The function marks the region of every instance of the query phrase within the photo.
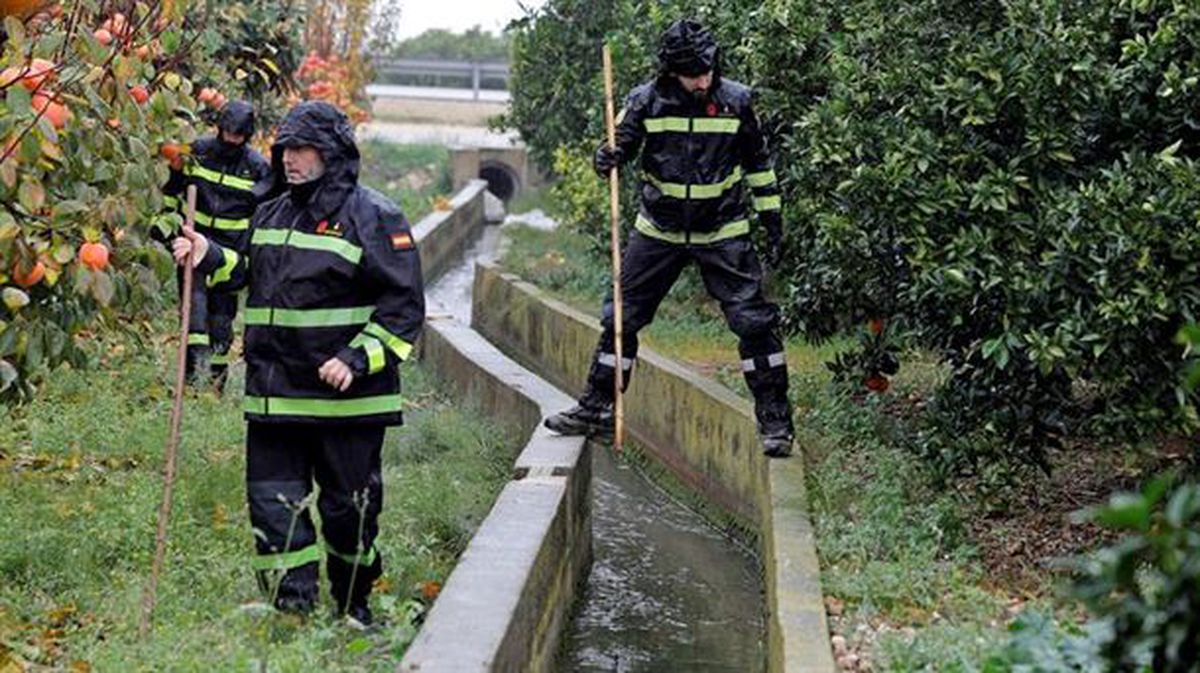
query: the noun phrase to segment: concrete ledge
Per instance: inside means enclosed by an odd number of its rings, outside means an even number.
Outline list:
[[[421,356],[465,396],[478,402],[486,413],[536,429],[514,464],[514,481],[508,484],[469,544],[400,665],[399,670],[445,673],[496,671],[550,672],[576,591],[591,562],[590,483],[590,455],[584,438],[555,436],[539,428],[543,411],[571,402],[568,397],[503,355],[474,331],[451,319],[429,320],[421,344]]]
[[[834,671],[812,530],[808,516],[801,459],[768,461],[761,455],[750,405],[722,386],[643,347],[626,398],[626,417],[631,435],[684,483],[756,528],[768,593],[768,664],[771,672],[824,673]],[[474,290],[473,323],[478,331],[519,361],[567,391],[581,392],[599,333],[598,321],[546,296],[534,287],[492,265],[478,265]]]
[[[484,200],[487,184],[484,180],[471,180],[451,198],[452,210],[434,211],[412,226],[413,235],[417,243],[423,271],[427,283],[441,275],[458,260],[458,254],[484,224]]]

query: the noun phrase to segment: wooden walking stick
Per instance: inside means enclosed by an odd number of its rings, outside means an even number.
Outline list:
[[[610,200],[611,239],[613,276],[613,307],[615,364],[614,417],[615,421],[614,436],[614,452],[622,453],[624,433],[623,388],[624,371],[623,364],[623,306],[621,282],[621,262],[619,228],[619,182],[618,167],[614,165],[609,174]],[[606,43],[603,47],[603,62],[605,93],[605,109],[608,145],[611,149],[616,150],[613,72],[610,46]]]
[[[170,431],[165,458],[163,496],[158,516],[155,552],[150,575],[142,596],[142,611],[138,637],[144,637],[148,634],[155,605],[158,578],[164,560],[167,535],[167,527],[171,509],[181,422],[186,363],[193,281],[193,263],[190,255],[183,266],[182,285],[180,342],[177,351],[177,368],[173,403],[170,420]],[[187,189],[187,202],[184,227],[190,234],[194,229],[196,198],[196,186],[190,185]]]

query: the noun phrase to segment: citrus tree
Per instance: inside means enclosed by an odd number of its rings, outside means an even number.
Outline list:
[[[65,362],[83,366],[95,352],[87,346],[97,331],[131,322],[127,319],[160,308],[164,293],[160,285],[170,272],[170,261],[161,247],[149,244],[149,221],[163,207],[159,187],[168,177],[167,161],[185,159],[187,148],[229,96],[276,99],[288,88],[283,66],[295,42],[264,42],[262,34],[246,35],[240,18],[263,9],[264,3],[190,3],[180,0],[152,3],[81,0],[66,6],[43,2],[4,2],[4,40],[0,60],[0,294],[0,392],[10,398],[30,395],[39,373]],[[252,41],[260,51],[242,50],[240,58],[215,59],[231,44]]]

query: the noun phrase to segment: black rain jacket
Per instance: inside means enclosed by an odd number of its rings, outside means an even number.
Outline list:
[[[344,114],[325,102],[304,102],[292,110],[280,125],[272,153],[277,182],[283,179],[283,148],[308,144],[319,149],[327,172],[315,182],[295,187],[260,206],[252,220],[249,252],[244,256],[229,248],[213,244],[200,266],[212,286],[234,289],[245,284],[249,289],[245,314],[246,395],[244,409],[247,419],[262,422],[398,424],[402,421],[398,363],[409,356],[424,322],[424,290],[418,254],[409,224],[400,209],[384,196],[358,184],[359,156],[351,127]],[[319,379],[319,367],[335,355],[350,365],[356,376],[348,391],[340,393]]]

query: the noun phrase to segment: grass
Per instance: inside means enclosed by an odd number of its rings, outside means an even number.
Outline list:
[[[63,368],[53,374],[34,402],[20,409],[0,409],[0,519],[7,523],[0,541],[0,670],[13,657],[38,667],[78,670],[170,670],[391,671],[416,631],[414,625],[508,477],[515,440],[462,406],[451,404],[420,364],[404,366],[407,426],[389,431],[384,450],[385,504],[378,543],[385,558],[385,573],[374,596],[374,609],[390,626],[364,637],[329,617],[333,604],[326,595],[317,615],[305,621],[263,610],[251,570],[252,538],[244,501],[244,432],[238,392],[221,399],[209,393],[192,393],[187,400],[180,464],[165,573],[160,582],[153,635],[144,642],[136,638],[141,590],[150,566],[161,487],[160,469],[170,404],[169,343],[162,338],[149,350],[103,345],[111,354],[102,370],[85,372]]]
[[[867,659],[875,671],[973,670],[1006,640],[1005,625],[1015,598],[988,576],[966,524],[973,507],[960,495],[933,488],[920,461],[901,446],[896,418],[887,412],[883,397],[855,398],[833,385],[824,363],[852,342],[848,338],[817,346],[793,338],[787,342],[788,360],[797,412],[798,444],[806,461],[807,480],[832,631],[846,638],[848,651]],[[738,364],[735,338],[728,330],[717,305],[707,297],[694,269],[685,274],[664,303],[654,323],[643,332],[642,342],[660,353],[687,363],[748,397]],[[605,255],[583,237],[568,230],[545,232],[520,227],[511,229],[502,265],[563,301],[595,315],[610,283]],[[930,387],[940,374],[937,364],[917,356],[918,366],[906,367],[895,381],[893,399]]]
[[[381,192],[399,204],[411,223],[415,223],[431,211],[435,199],[449,194],[452,187],[451,180],[449,150],[445,146],[418,144],[399,144],[374,139],[359,143],[362,156],[361,178],[362,183]]]

